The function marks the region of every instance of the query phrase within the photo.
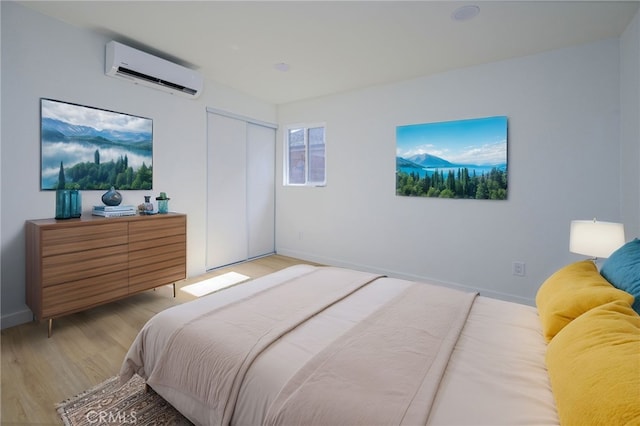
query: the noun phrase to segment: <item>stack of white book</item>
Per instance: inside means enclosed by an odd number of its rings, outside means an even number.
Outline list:
[[[94,206],[92,212],[93,215],[107,217],[112,217],[129,216],[136,215],[137,211],[136,207],[131,205],[117,206],[108,206],[102,205],[100,206]]]

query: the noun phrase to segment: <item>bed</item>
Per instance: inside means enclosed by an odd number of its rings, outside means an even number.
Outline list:
[[[631,424],[640,421],[640,316],[630,308],[634,297],[604,281],[594,286],[601,291],[596,302],[569,306],[569,315],[554,296],[579,274],[602,278],[592,262],[579,262],[561,269],[544,283],[539,294],[538,308],[502,301],[447,288],[341,268],[298,265],[163,311],[152,318],[141,330],[126,355],[120,373],[122,383],[138,373],[148,385],[196,425],[350,424],[521,425],[579,424],[584,418],[611,421],[611,409]],[[611,344],[602,351],[604,359],[616,359],[624,366],[610,378],[606,371],[596,374],[609,395],[623,378],[629,378],[612,402],[601,409],[583,408],[592,406],[575,369],[581,358],[582,328],[598,329],[601,318],[611,320],[612,312],[623,317],[620,338],[624,341],[612,344],[625,350],[619,359],[611,352]],[[595,320],[571,330],[573,323],[596,310]],[[592,386],[594,368],[584,368]],[[573,382],[581,386],[577,403]],[[583,412],[573,413],[576,404]],[[570,363],[563,354],[572,354]],[[602,399],[595,389],[594,398]]]

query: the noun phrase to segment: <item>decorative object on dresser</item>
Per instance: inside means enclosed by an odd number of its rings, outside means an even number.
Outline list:
[[[136,208],[132,205],[126,205],[124,206],[94,206],[92,214],[96,216],[111,217],[132,216],[137,214]]]
[[[168,201],[171,199],[167,197],[166,192],[160,192],[160,194],[156,199],[156,200],[158,204],[158,213],[163,214],[168,213]]]
[[[74,221],[57,221],[53,219],[30,220],[26,222],[26,301],[36,320],[49,319],[49,336],[51,336],[53,318],[80,311],[129,296],[135,293],[173,283],[175,297],[175,282],[186,278],[186,214],[173,213],[156,216],[128,216],[107,219],[90,215]]]
[[[82,215],[81,196],[79,191],[75,189],[68,190],[66,189],[58,189],[56,192],[56,210],[55,219],[61,219],[78,218]]]
[[[158,212],[154,210],[154,207],[150,200],[150,196],[144,196],[144,203],[140,204],[138,207],[140,214],[146,214],[148,215],[157,213]]]
[[[110,189],[110,190],[104,193],[101,198],[103,203],[107,206],[118,206],[121,204],[122,200],[122,195],[117,191],[115,189],[112,185]]]

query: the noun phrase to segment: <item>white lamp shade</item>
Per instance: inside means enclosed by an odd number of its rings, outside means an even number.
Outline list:
[[[571,222],[570,235],[570,251],[574,253],[600,258],[608,258],[611,254],[625,243],[624,228],[623,224],[617,223],[596,221],[595,220],[575,220]]]

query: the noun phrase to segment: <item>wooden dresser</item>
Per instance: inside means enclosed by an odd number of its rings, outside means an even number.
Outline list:
[[[84,216],[79,219],[60,220],[50,219],[26,221],[26,302],[37,320],[49,319],[49,337],[52,329],[52,320],[57,317],[87,309],[156,287],[173,283],[175,296],[175,282],[186,278],[186,215],[175,213],[147,216],[132,216],[113,218]]]

